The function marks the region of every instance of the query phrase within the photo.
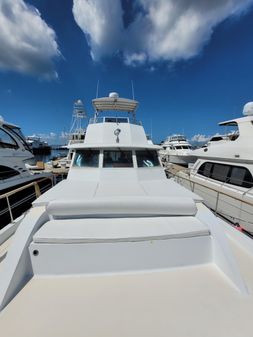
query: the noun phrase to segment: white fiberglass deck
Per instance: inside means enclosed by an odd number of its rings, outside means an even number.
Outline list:
[[[187,268],[176,268],[168,271],[144,273],[98,276],[34,277],[0,315],[0,325],[5,337],[19,337],[22,330],[22,336],[31,337],[50,336],[101,337],[108,336],[137,337],[141,336],[206,337],[252,337],[251,319],[253,307],[252,288],[248,298],[244,298],[228,281],[216,266],[212,264]],[[248,265],[252,265],[253,259],[235,246],[237,261],[243,260],[242,272],[248,284],[253,284],[253,272],[248,270]]]
[[[84,181],[66,180],[59,183],[52,189],[45,193],[32,203],[36,206],[49,204],[47,203],[54,200],[63,200],[67,201],[76,200],[92,199],[97,197],[137,196],[157,196],[164,197],[168,196],[190,198],[194,199],[196,201],[201,201],[202,198],[191,192],[185,189],[171,180],[163,179],[165,180],[144,180],[140,181],[136,180],[132,181],[130,180],[119,180],[112,184],[110,180],[106,181]]]

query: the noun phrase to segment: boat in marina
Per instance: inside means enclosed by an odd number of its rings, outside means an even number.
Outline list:
[[[68,145],[63,147],[66,148],[72,144],[83,143],[84,141],[86,132],[86,128],[84,127],[83,122],[87,117],[83,102],[79,99],[78,100],[74,102],[72,117],[72,121],[70,131],[68,134]],[[72,160],[73,153],[74,153],[72,149],[69,149],[68,152],[67,156],[64,157],[54,161],[52,166],[69,168]]]
[[[33,160],[34,157],[29,146],[26,141],[20,127],[8,122],[7,123],[2,117],[0,120],[0,228],[2,228],[11,221],[12,216],[10,215],[9,208],[12,207],[13,216],[16,217],[24,212],[24,210],[30,207],[35,195],[34,187],[27,188],[26,191],[20,190],[21,187],[30,183],[38,183],[42,189],[44,191],[52,186],[52,175],[47,173],[42,173],[32,174],[29,170],[26,165]],[[10,193],[15,190],[16,194]]]
[[[191,144],[187,141],[186,137],[182,135],[173,135],[169,137],[162,143],[162,148],[160,151],[160,155],[162,159],[165,163],[172,163],[181,165],[188,166],[188,164],[194,162],[195,158],[192,154],[192,148]]]
[[[225,127],[235,127],[236,129],[225,136],[208,143],[207,147],[201,148],[193,151],[194,155],[198,158],[194,166],[190,170],[177,172],[175,179],[186,187],[201,195],[209,207],[236,225],[238,225],[246,231],[253,234],[253,102],[245,104],[243,112],[244,116],[218,124]]]
[[[26,141],[27,143],[31,149],[34,155],[35,154],[50,154],[51,152],[51,148],[48,143],[48,142],[41,139],[41,137],[34,135],[26,137]]]
[[[149,142],[142,126],[136,119],[137,101],[119,97],[118,93],[112,93],[107,97],[93,99],[94,116],[88,125],[84,142],[70,145],[73,157],[67,179],[61,182],[38,198],[20,224],[9,245],[7,255],[0,264],[0,328],[4,336],[17,337],[21,334],[27,337],[74,336],[154,336],[193,337],[213,336],[248,337],[252,336],[251,314],[253,307],[253,241],[213,214],[203,203],[202,198],[166,177],[158,155],[160,147]]]

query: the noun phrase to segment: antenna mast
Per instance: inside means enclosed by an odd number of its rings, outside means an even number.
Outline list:
[[[133,80],[131,80],[132,93],[132,97],[133,101],[135,98],[134,93],[134,89]]]
[[[99,79],[97,82],[96,94],[96,98],[98,98],[99,88]]]

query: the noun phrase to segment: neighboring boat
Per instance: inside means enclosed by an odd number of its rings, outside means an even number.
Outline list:
[[[68,135],[68,145],[63,147],[67,148],[71,145],[84,142],[86,132],[86,128],[83,125],[83,120],[87,118],[87,116],[83,103],[79,98],[78,100],[74,102],[72,118],[72,121],[70,131]],[[66,157],[61,158],[55,162],[57,166],[69,168],[71,163],[73,154],[73,150],[70,149]]]
[[[168,137],[162,144],[162,150],[160,150],[160,155],[163,161],[167,163],[172,163],[181,165],[186,166],[190,163],[194,162],[195,158],[195,157],[192,156],[192,148],[191,144],[187,141],[186,137],[182,135],[175,135]]]
[[[5,194],[29,183],[38,181],[44,178],[50,178],[47,180],[43,181],[41,187],[45,188],[51,186],[51,174],[40,173],[35,175],[33,174],[27,169],[26,164],[31,161],[34,157],[29,146],[26,141],[24,136],[21,131],[20,127],[5,121],[1,117],[0,122],[0,229],[10,221],[10,216],[8,208],[8,202],[10,205],[13,209],[13,214],[17,216],[25,211],[24,210],[31,206],[31,203],[34,199],[34,188],[28,189],[25,192],[23,191],[18,192],[14,195],[10,196],[8,201],[4,198],[2,196]]]
[[[235,224],[240,226],[245,230],[253,234],[253,103],[247,103],[244,108],[244,117],[238,118],[220,123],[219,125],[228,127],[232,126],[238,128],[235,131],[210,142],[207,147],[198,149],[193,151],[194,154],[198,159],[190,172],[177,172],[177,180],[187,187],[193,190],[204,198],[206,204],[215,211],[231,221]]]
[[[51,148],[47,142],[41,139],[41,137],[34,135],[32,136],[28,136],[26,139],[26,141],[30,147],[34,155],[35,154],[47,154],[51,153]]]
[[[22,335],[27,337],[72,336],[170,336],[177,337],[230,336],[252,336],[251,314],[253,307],[253,241],[218,218],[203,204],[200,197],[165,177],[157,152],[161,148],[148,142],[143,128],[136,118],[137,101],[118,97],[115,92],[109,96],[93,100],[95,115],[88,125],[84,142],[70,145],[74,155],[67,178],[37,199],[21,223],[10,244],[7,255],[0,265],[0,326],[2,335],[14,337]]]

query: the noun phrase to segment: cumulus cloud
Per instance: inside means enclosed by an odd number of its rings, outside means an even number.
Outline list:
[[[21,73],[37,75],[46,78],[54,78],[58,76],[54,69],[53,60],[61,55],[56,40],[56,35],[53,29],[48,26],[41,16],[37,9],[27,4],[22,0],[0,0],[0,69],[16,71]]]
[[[211,136],[212,135],[207,136],[209,135],[197,134],[193,136],[192,135],[191,142],[196,143],[207,143],[212,137],[225,136],[219,133],[215,133],[215,134]]]
[[[89,44],[91,48],[91,55],[94,60],[97,60],[102,57],[115,53],[120,49],[123,30],[123,21],[122,17],[123,13],[120,0],[90,0],[86,1],[80,0],[73,0],[73,14],[76,22],[86,35]]]
[[[73,11],[75,20],[85,34],[91,49],[91,55],[94,60],[98,60],[104,56],[120,53],[127,65],[138,65],[146,63],[154,63],[159,61],[172,62],[193,57],[200,53],[200,52],[211,36],[215,27],[224,20],[232,16],[239,15],[248,9],[253,2],[253,0],[175,0],[136,0],[134,7],[133,16],[127,26],[124,21],[124,14],[121,0],[74,0]]]
[[[204,143],[208,141],[210,141],[208,140],[212,137],[211,136],[207,136],[202,134],[198,134],[194,135],[191,139],[191,142],[198,143]]]
[[[69,138],[69,134],[64,131],[59,132],[61,133],[50,132],[46,133],[42,133],[34,134],[31,136],[28,137],[37,137],[41,139],[43,141],[45,141],[49,143],[49,145],[57,145],[64,144],[68,143]]]

